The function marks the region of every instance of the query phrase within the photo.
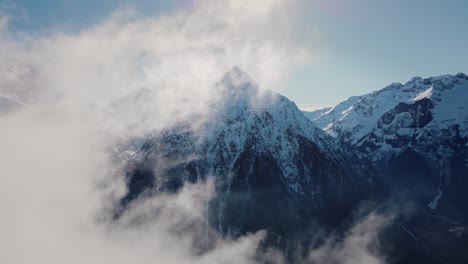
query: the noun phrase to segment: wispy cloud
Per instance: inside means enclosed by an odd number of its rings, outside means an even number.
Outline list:
[[[224,72],[236,65],[244,69],[263,87],[274,87],[287,75],[291,68],[310,59],[310,52],[287,38],[293,30],[287,16],[289,10],[293,10],[294,6],[287,1],[260,1],[253,4],[249,1],[223,1],[203,0],[195,2],[192,8],[183,9],[163,17],[140,17],[131,10],[121,10],[102,23],[84,29],[77,33],[55,32],[39,36],[3,30],[2,34],[0,58],[3,66],[11,65],[27,67],[37,75],[28,84],[30,92],[36,91],[33,102],[38,103],[64,102],[66,106],[87,104],[103,105],[113,98],[143,87],[153,90],[155,94],[152,103],[154,115],[158,119],[147,121],[154,124],[167,122],[176,114],[200,110],[205,100],[214,93],[210,88]]]
[[[380,264],[385,263],[385,256],[381,255],[378,249],[379,245],[378,235],[383,229],[389,225],[394,217],[394,215],[382,214],[372,212],[358,219],[353,227],[351,227],[343,238],[332,236],[326,239],[325,243],[318,248],[314,249],[310,252],[308,260],[312,263],[332,264],[333,263],[351,263],[374,264]]]
[[[306,50],[282,37],[292,29],[281,13],[292,7],[285,1],[267,1],[253,5],[248,2],[203,0],[194,2],[194,6],[161,17],[141,17],[130,10],[120,10],[103,22],[74,33],[66,32],[30,33],[8,31],[8,19],[2,15],[0,33],[0,92],[17,96],[29,106],[6,112],[0,109],[0,167],[2,171],[0,178],[2,213],[0,225],[0,262],[7,263],[166,263],[254,263],[256,246],[263,236],[262,232],[231,241],[211,235],[212,250],[202,256],[195,245],[209,229],[204,222],[203,207],[207,198],[198,195],[210,192],[205,185],[189,186],[173,196],[160,196],[137,204],[117,223],[105,219],[105,213],[125,191],[125,179],[112,159],[112,150],[116,143],[104,126],[110,117],[101,113],[114,99],[142,88],[150,89],[154,96],[143,105],[129,105],[127,116],[112,116],[127,125],[138,117],[141,108],[152,110],[151,119],[146,120],[151,128],[167,125],[177,116],[182,116],[201,109],[212,92],[211,86],[228,70],[236,64],[245,69],[260,83],[268,87],[284,77],[290,68],[308,58]],[[135,132],[132,128],[117,131],[127,136]]]

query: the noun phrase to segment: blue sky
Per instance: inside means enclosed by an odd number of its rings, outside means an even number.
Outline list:
[[[301,2],[300,12],[293,19],[295,23],[295,38],[312,51],[314,58],[305,66],[297,69],[279,90],[300,106],[316,107],[334,104],[351,96],[366,93],[383,87],[393,82],[405,82],[414,76],[424,77],[449,73],[468,72],[468,1],[458,0],[443,1],[433,0],[394,0],[390,1],[378,0],[314,0]],[[59,29],[78,30],[103,20],[118,8],[131,6],[144,15],[160,15],[168,13],[192,1],[188,0],[165,1],[135,0],[131,1],[115,0],[44,0],[38,1],[32,0],[0,1],[8,12],[13,13],[15,17],[10,23],[10,30],[18,30],[32,32]]]
[[[297,97],[302,93],[312,105],[332,103],[345,99],[351,95],[363,94],[383,87],[393,82],[405,82],[415,75],[424,77],[449,73],[468,72],[468,36],[467,32],[468,20],[468,1],[458,0],[443,1],[433,0],[395,0],[389,1],[377,0],[353,0],[349,1],[327,1],[335,4],[326,4],[318,5],[314,3],[303,9],[310,16],[304,16],[304,26],[308,21],[319,29],[319,39],[315,43],[324,54],[322,58],[297,72],[290,82],[291,87],[295,87],[290,96]],[[298,101],[298,104],[304,105],[303,101]]]
[[[8,12],[13,13],[15,19],[11,22],[10,27],[14,30],[31,31],[60,29],[73,30],[77,30],[101,21],[110,16],[115,10],[128,7],[133,8],[144,15],[160,15],[170,12],[179,7],[181,7],[192,0],[78,0],[0,0],[6,8]]]

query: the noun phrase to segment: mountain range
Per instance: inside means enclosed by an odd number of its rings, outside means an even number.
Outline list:
[[[390,256],[388,263],[404,263],[410,262],[440,263],[455,259],[468,260],[468,256],[463,250],[468,244],[466,228],[468,207],[468,198],[464,191],[467,186],[468,148],[468,111],[464,102],[468,94],[468,77],[462,73],[422,79],[417,77],[403,85],[396,83],[370,94],[352,97],[332,108],[303,113],[288,98],[268,90],[263,90],[244,72],[236,67],[224,75],[214,86],[216,96],[207,102],[208,113],[199,114],[195,113],[141,139],[138,147],[132,146],[134,154],[127,162],[128,191],[115,211],[118,218],[133,201],[162,192],[175,192],[185,183],[215,178],[217,195],[210,203],[208,217],[211,225],[224,235],[235,236],[266,229],[270,235],[267,244],[284,250],[290,255],[297,254],[293,245],[320,243],[307,238],[305,230],[313,229],[311,222],[337,230],[344,226],[358,207],[367,202],[378,208],[392,201],[412,205],[411,214],[396,218],[380,238],[387,243],[381,250]],[[127,98],[145,98],[131,93]]]
[[[468,194],[465,190],[468,186],[468,77],[464,73],[425,78],[416,77],[404,84],[395,83],[371,93],[352,97],[332,107],[304,113],[289,99],[275,92],[261,88],[241,69],[235,67],[223,75],[211,88],[213,95],[206,103],[206,110],[176,117],[169,124],[152,129],[151,120],[158,120],[151,108],[134,111],[137,106],[151,105],[153,93],[150,89],[140,89],[116,99],[109,104],[106,114],[125,119],[137,118],[129,123],[132,128],[142,124],[148,132],[125,140],[115,148],[115,158],[123,164],[127,190],[115,207],[113,214],[114,220],[120,218],[133,203],[167,192],[177,192],[187,183],[214,180],[216,195],[207,206],[207,223],[222,236],[235,237],[265,229],[268,235],[263,243],[264,249],[272,247],[283,252],[291,263],[304,263],[304,249],[319,247],[327,243],[325,236],[330,235],[344,238],[351,223],[363,212],[391,212],[390,224],[381,229],[376,247],[387,263],[468,263]],[[0,112],[16,111],[25,105],[34,97],[26,92],[30,69],[17,67],[4,68],[0,82]]]
[[[341,142],[347,144],[366,156],[373,163],[381,178],[391,190],[392,195],[404,196],[404,201],[414,203],[416,211],[408,224],[411,233],[425,251],[436,252],[431,254],[438,255],[434,263],[444,263],[448,262],[463,263],[467,261],[466,255],[460,252],[460,248],[466,248],[466,225],[468,218],[468,196],[465,191],[468,184],[468,111],[466,101],[468,94],[468,76],[462,73],[454,75],[447,75],[425,78],[416,77],[404,84],[394,83],[382,89],[365,95],[352,97],[331,108],[319,110],[306,114],[316,125]],[[416,261],[420,261],[417,256],[411,258]]]

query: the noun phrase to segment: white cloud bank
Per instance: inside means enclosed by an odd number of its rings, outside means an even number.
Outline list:
[[[264,234],[254,234],[232,241],[216,238],[215,232],[206,227],[203,207],[211,192],[208,185],[189,186],[174,196],[161,196],[138,204],[121,220],[113,223],[105,212],[124,193],[124,178],[117,173],[118,165],[113,164],[110,151],[115,143],[103,126],[109,117],[99,113],[115,98],[145,87],[155,93],[147,105],[135,105],[121,122],[126,123],[138,118],[139,109],[149,107],[153,112],[153,119],[147,121],[153,129],[165,125],[174,118],[174,114],[183,115],[199,110],[210,95],[210,87],[230,68],[237,64],[247,70],[266,86],[272,85],[283,77],[290,68],[308,58],[307,52],[284,39],[290,28],[282,12],[289,8],[285,1],[266,1],[252,5],[245,1],[206,1],[196,1],[192,7],[161,17],[140,17],[128,10],[119,11],[105,21],[76,33],[60,32],[37,34],[8,31],[8,20],[6,16],[0,19],[0,97],[16,99],[27,104],[11,111],[0,109],[0,201],[2,209],[0,220],[0,263],[254,263],[256,246]],[[196,250],[196,245],[206,232],[211,232],[211,243],[215,243],[215,248],[202,256]],[[131,135],[135,131],[123,129],[117,132]],[[11,107],[4,104],[0,101],[0,107]]]
[[[8,31],[7,17],[0,18],[0,96],[12,96],[28,105],[6,112],[0,99],[0,263],[113,263],[255,263],[267,257],[273,264],[284,261],[280,254],[255,255],[256,246],[264,234],[260,232],[231,241],[220,238],[206,227],[203,216],[205,201],[213,194],[209,184],[187,186],[178,194],[154,198],[135,205],[127,216],[117,222],[110,221],[105,213],[125,191],[123,176],[118,174],[118,166],[112,162],[111,151],[115,142],[103,125],[108,117],[98,113],[115,98],[144,87],[155,93],[148,105],[137,105],[124,117],[116,119],[126,124],[138,118],[139,108],[151,107],[153,117],[147,121],[152,129],[163,126],[174,120],[174,115],[183,116],[202,109],[207,98],[211,96],[210,86],[235,64],[246,70],[264,87],[273,87],[295,66],[307,61],[311,53],[288,39],[292,29],[287,15],[294,7],[290,1],[233,1],[202,0],[194,2],[194,6],[162,17],[141,17],[129,11],[119,11],[105,21],[76,33],[54,32],[46,35]],[[213,250],[201,255],[196,250],[196,243],[202,243],[205,232],[211,232],[215,245]],[[135,131],[125,126],[117,132],[129,136],[134,136]]]

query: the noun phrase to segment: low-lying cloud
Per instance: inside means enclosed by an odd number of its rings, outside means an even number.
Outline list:
[[[311,263],[331,264],[346,263],[380,264],[385,263],[385,256],[382,256],[379,250],[379,244],[378,236],[380,232],[391,223],[393,216],[371,212],[358,220],[355,225],[348,230],[344,238],[339,239],[333,236],[327,238],[324,244],[310,252],[308,259]]]

